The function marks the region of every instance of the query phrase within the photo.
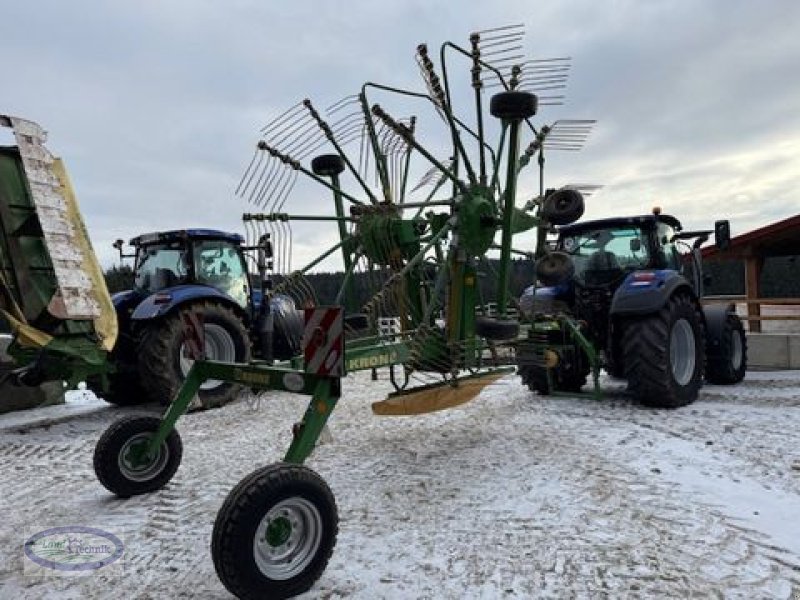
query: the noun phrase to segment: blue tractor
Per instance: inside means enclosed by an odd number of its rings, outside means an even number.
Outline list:
[[[654,214],[571,223],[559,227],[555,247],[537,260],[537,285],[528,288],[520,299],[520,308],[530,325],[527,337],[517,344],[518,372],[524,384],[540,394],[580,392],[591,372],[598,392],[597,375],[601,367],[614,377],[624,379],[637,401],[651,406],[673,408],[694,402],[704,381],[716,384],[732,384],[741,381],[746,371],[746,339],[743,327],[733,305],[701,305],[706,279],[703,273],[699,248],[714,233],[719,248],[724,249],[730,240],[728,221],[717,221],[714,230],[684,231],[678,219],[654,209]]]
[[[199,316],[203,325],[205,357],[214,360],[243,363],[254,357],[268,360],[289,358],[298,352],[302,330],[302,316],[288,296],[269,296],[270,281],[267,275],[272,251],[268,236],[263,237],[257,246],[245,247],[243,237],[237,234],[207,229],[187,229],[141,235],[129,241],[136,253],[124,255],[122,239],[114,244],[122,257],[134,257],[134,288],[112,295],[119,326],[119,336],[110,356],[112,367],[110,375],[92,378],[88,383],[90,388],[110,402],[121,405],[155,402],[167,405],[181,386],[192,363],[185,339],[183,316],[187,311]],[[241,391],[235,384],[209,380],[201,387],[195,408],[220,406],[232,400]],[[250,263],[258,265],[259,275],[249,273],[245,252],[253,252]]]

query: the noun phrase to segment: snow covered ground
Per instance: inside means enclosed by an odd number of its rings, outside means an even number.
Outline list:
[[[331,421],[332,440],[319,447],[308,463],[328,481],[337,497],[341,519],[339,539],[330,566],[306,598],[586,598],[653,597],[800,598],[800,372],[751,373],[739,387],[706,387],[695,405],[674,411],[651,410],[632,404],[621,386],[610,381],[605,400],[537,397],[522,387],[516,377],[507,377],[464,406],[441,413],[414,417],[373,417],[369,402],[383,398],[390,385],[362,373],[345,381],[344,395]],[[86,412],[93,400],[83,395],[80,414],[58,423],[29,425],[0,417],[0,598],[225,598],[226,592],[215,576],[208,545],[215,514],[230,488],[253,469],[280,458],[305,404],[302,398],[276,392],[255,402],[252,398],[218,410],[186,416],[178,423],[186,451],[175,480],[159,493],[127,500],[114,499],[96,480],[91,466],[94,443],[109,423],[130,410],[107,408]],[[126,552],[122,571],[99,571],[84,577],[32,577],[23,573],[23,545],[26,530],[79,524],[109,530],[123,540]]]

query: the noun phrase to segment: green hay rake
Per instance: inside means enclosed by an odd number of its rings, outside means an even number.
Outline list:
[[[241,598],[292,596],[306,590],[322,575],[335,544],[338,518],[333,494],[320,476],[303,465],[342,394],[342,377],[354,371],[387,367],[396,392],[372,406],[375,413],[389,415],[424,413],[460,405],[514,368],[514,349],[521,330],[509,289],[512,254],[530,257],[535,253],[512,247],[513,235],[537,231],[538,253],[544,253],[544,236],[552,224],[576,220],[583,211],[582,195],[570,186],[546,195],[542,178],[546,150],[577,150],[583,144],[594,121],[560,121],[536,128],[531,121],[539,107],[560,103],[570,59],[523,60],[519,52],[524,34],[520,25],[471,34],[465,48],[447,41],[440,47],[437,68],[426,44],[417,47],[417,60],[426,88],[418,91],[366,82],[359,92],[323,110],[305,99],[266,125],[237,191],[259,210],[243,215],[250,245],[266,248],[254,266],[275,282],[269,294],[287,296],[304,312],[303,354],[283,363],[260,362],[233,364],[196,359],[185,383],[162,418],[131,416],[112,425],[98,443],[94,463],[99,480],[121,497],[150,492],[166,484],[179,466],[182,445],[174,426],[205,379],[232,381],[256,390],[286,390],[311,397],[283,460],[253,473],[235,487],[218,513],[211,550],[217,572],[227,589]],[[318,221],[334,224],[339,240],[300,269],[290,268],[298,253],[292,246],[303,239],[292,233],[292,225]],[[344,266],[344,280],[332,306],[320,306],[307,274],[338,255]],[[284,212],[291,191],[300,183],[323,189],[333,197],[333,216]],[[531,164],[539,166],[540,193],[518,207],[518,180]],[[189,339],[198,338],[202,327],[189,318]],[[457,77],[450,64],[459,61],[467,68]],[[426,139],[421,130],[430,123],[439,124]],[[456,95],[457,83],[467,83],[468,94]],[[194,358],[202,359],[202,341],[197,341]],[[485,90],[492,92],[486,118]],[[464,113],[456,110],[461,104],[473,107]],[[413,108],[415,116],[395,116]],[[297,190],[298,205],[306,197]]]

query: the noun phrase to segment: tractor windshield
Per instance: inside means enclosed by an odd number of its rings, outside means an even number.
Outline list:
[[[223,240],[203,240],[194,242],[194,252],[195,270],[197,282],[215,287],[227,294],[243,307],[247,306],[249,289],[247,273],[240,253],[237,248]]]
[[[590,230],[563,237],[559,242],[560,249],[571,256],[574,264],[576,282],[583,285],[591,286],[612,284],[620,279],[625,273],[635,270],[645,268],[650,264],[650,255],[646,234],[639,227],[620,227]]]
[[[139,249],[134,283],[135,289],[148,293],[154,293],[160,290],[187,282],[188,274],[188,263],[186,259],[186,248],[182,242],[177,241],[168,243],[143,245]]]

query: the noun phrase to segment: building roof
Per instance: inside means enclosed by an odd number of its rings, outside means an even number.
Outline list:
[[[782,256],[800,255],[800,214],[788,218],[731,238],[730,246],[726,251],[722,252],[714,245],[702,248],[703,259],[714,259],[745,258],[751,256],[771,257]]]

